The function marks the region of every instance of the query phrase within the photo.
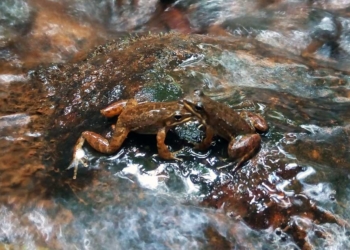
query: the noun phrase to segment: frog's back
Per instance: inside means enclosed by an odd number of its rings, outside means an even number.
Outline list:
[[[161,128],[165,126],[164,121],[172,115],[175,111],[179,109],[179,104],[176,102],[149,102],[145,103],[142,103],[132,107],[125,108],[118,118],[117,126],[125,127],[129,129],[130,131],[134,131],[145,134],[155,134]]]
[[[238,135],[253,133],[254,131],[248,123],[236,112],[228,106],[219,102],[214,101],[209,98],[205,101],[210,104],[206,106],[206,112],[209,119],[209,125],[215,130],[217,134],[226,139],[229,140],[229,139]]]

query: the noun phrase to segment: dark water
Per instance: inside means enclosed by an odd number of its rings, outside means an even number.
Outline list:
[[[350,40],[349,1],[178,1],[75,1],[14,0],[0,2],[0,202],[0,249],[292,249],[349,249],[349,232],[350,102],[349,66]],[[226,171],[217,171],[215,167],[225,163],[227,142],[217,137],[209,151],[195,151],[188,141],[199,140],[204,133],[197,129],[198,124],[188,124],[169,133],[166,143],[174,150],[181,150],[182,162],[160,160],[156,155],[156,140],[154,136],[131,134],[117,155],[107,156],[97,153],[90,146],[83,146],[90,168],[79,168],[78,180],[72,181],[73,171],[64,171],[71,158],[72,147],[82,130],[87,129],[107,134],[113,121],[100,117],[98,110],[111,101],[132,95],[139,99],[168,101],[193,89],[202,87],[211,98],[227,104],[238,111],[247,110],[263,114],[270,126],[270,131],[262,136],[261,150],[233,176]],[[75,78],[81,68],[88,72],[91,68],[79,66],[80,61],[96,46],[108,40],[178,30],[178,39],[188,41],[179,33],[193,33],[193,40],[177,46],[174,54],[190,51],[174,68],[158,55],[157,71],[148,70],[140,74],[130,75],[133,69],[137,72],[137,63],[124,66],[126,76],[121,72],[115,87],[100,99],[88,95],[94,92],[86,76],[82,92]],[[50,77],[66,79],[67,90],[58,89]],[[75,109],[80,97],[90,98],[78,113]],[[79,62],[62,70],[50,63]],[[127,78],[138,83],[124,87]],[[43,84],[31,80],[38,76]],[[173,46],[165,37],[164,45]],[[137,52],[132,51],[129,63]],[[42,119],[44,115],[52,120]]]

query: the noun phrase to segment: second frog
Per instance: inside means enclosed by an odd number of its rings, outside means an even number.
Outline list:
[[[205,127],[205,131],[206,135],[202,142],[196,145],[195,148],[199,150],[205,150],[210,146],[214,135],[218,135],[228,141],[229,141],[228,150],[228,156],[236,162],[235,167],[230,171],[234,172],[246,161],[253,157],[260,148],[261,138],[257,131],[265,132],[268,130],[268,126],[264,118],[258,114],[247,112],[236,112],[228,106],[219,102],[215,101],[208,97],[200,90],[195,90],[193,93],[185,97],[182,101],[186,109],[193,113]],[[229,164],[219,168],[226,167],[233,164]]]

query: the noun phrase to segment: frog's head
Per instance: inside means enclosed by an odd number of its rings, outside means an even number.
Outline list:
[[[202,120],[206,118],[206,110],[205,108],[208,97],[205,96],[203,92],[203,91],[196,89],[198,90],[194,90],[192,94],[188,95],[183,98],[182,102],[185,108],[186,109],[197,117]]]
[[[172,127],[189,121],[193,119],[194,117],[194,115],[190,112],[183,108],[182,110],[178,110],[176,111],[172,114],[168,118],[166,122],[166,124],[168,127]]]

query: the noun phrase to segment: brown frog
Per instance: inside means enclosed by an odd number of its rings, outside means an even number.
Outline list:
[[[86,166],[88,165],[83,160],[84,156],[84,152],[82,149],[85,140],[96,150],[102,153],[111,154],[115,152],[119,149],[126,138],[129,132],[133,131],[142,134],[157,134],[157,146],[159,156],[164,159],[179,159],[175,157],[174,153],[171,153],[164,142],[167,132],[170,128],[188,121],[194,117],[192,113],[184,109],[183,105],[178,102],[149,102],[139,103],[135,99],[123,100],[113,103],[100,111],[105,117],[112,117],[119,115],[118,120],[114,128],[113,134],[111,138],[107,139],[96,133],[89,131],[84,131],[74,147],[74,154],[73,159],[68,169],[74,167],[75,169],[73,178],[76,179],[78,163],[81,163]]]
[[[193,93],[187,96],[181,101],[184,105],[186,109],[194,114],[205,127],[206,131],[206,135],[202,142],[196,145],[195,148],[201,150],[205,150],[210,146],[214,135],[218,135],[228,141],[229,141],[228,150],[228,156],[236,161],[236,165],[232,170],[232,172],[236,171],[241,165],[245,161],[253,157],[259,148],[260,147],[261,139],[260,135],[256,133],[257,130],[263,132],[268,131],[268,126],[264,118],[257,114],[249,112],[236,112],[226,105],[213,100],[208,97],[200,90],[195,90]],[[223,168],[232,164],[230,164],[219,168]]]

